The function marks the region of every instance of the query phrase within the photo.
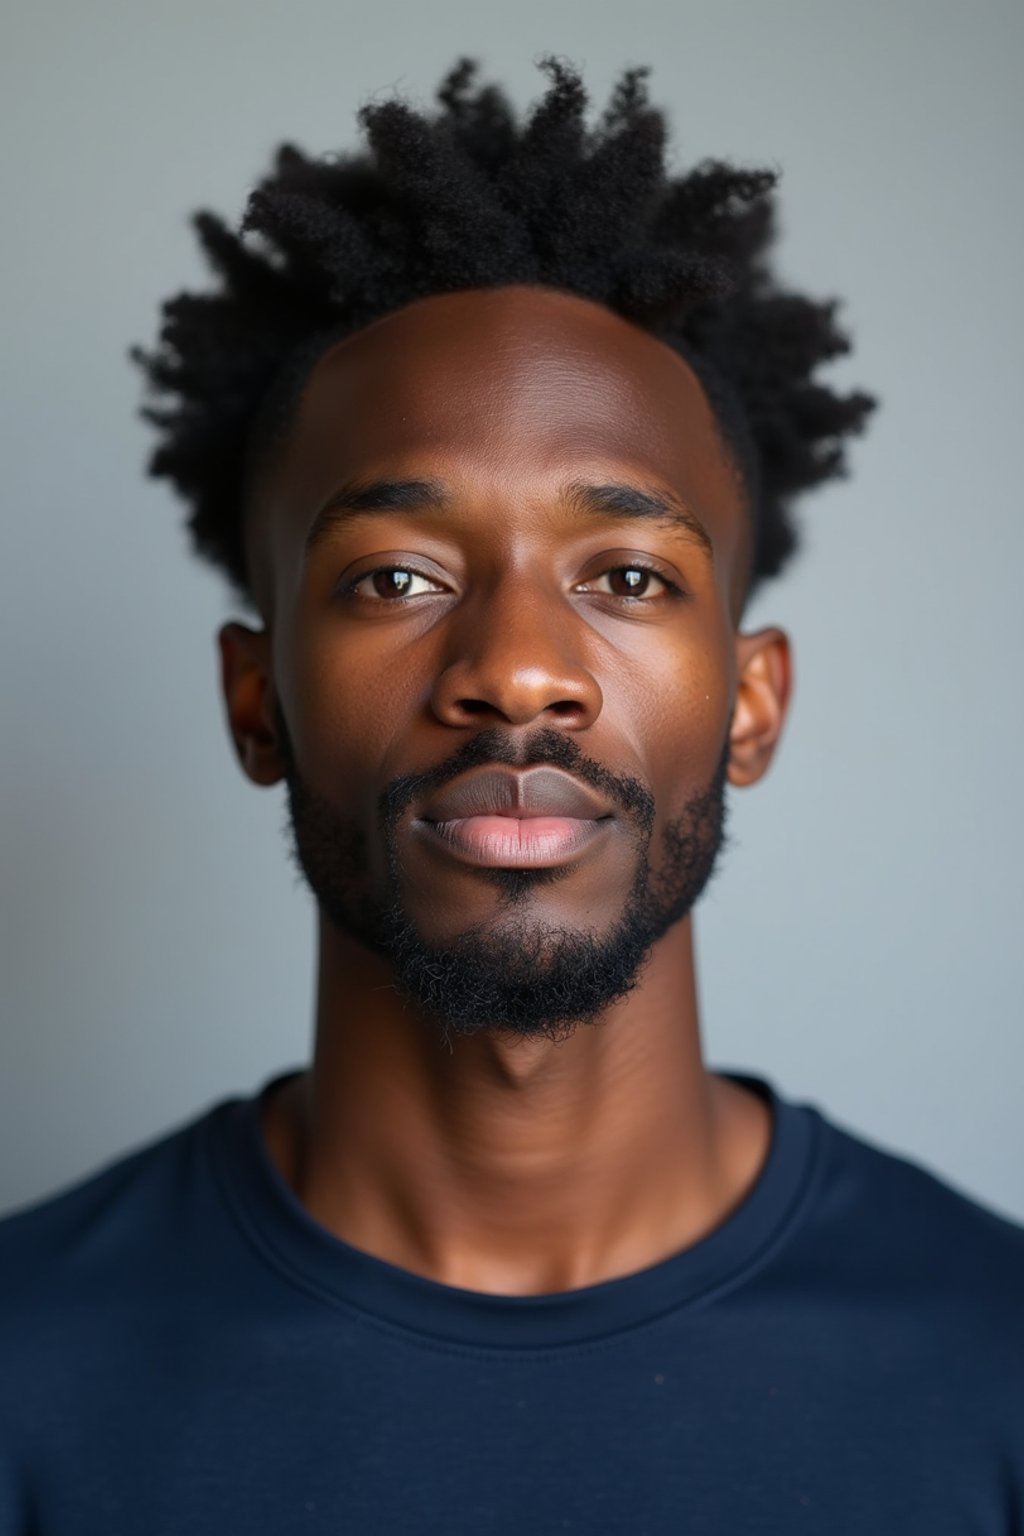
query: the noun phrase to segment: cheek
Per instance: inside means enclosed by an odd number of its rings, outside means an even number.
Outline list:
[[[649,678],[637,707],[642,703],[646,722],[642,730],[650,780],[661,815],[675,816],[690,797],[705,790],[713,778],[725,749],[732,714],[733,690],[731,651],[712,647],[691,649],[675,659],[674,665]]]
[[[275,670],[285,714],[290,724],[298,766],[310,784],[334,803],[356,810],[374,811],[381,783],[405,765],[393,766],[410,710],[415,710],[417,687],[410,668],[382,667],[381,648],[359,643],[360,638],[333,632],[329,620],[300,621],[294,632],[275,645]]]

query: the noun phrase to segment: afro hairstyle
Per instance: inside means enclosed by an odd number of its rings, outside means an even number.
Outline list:
[[[774,239],[774,172],[708,159],[677,176],[666,169],[667,118],[648,101],[646,68],[624,71],[597,123],[587,125],[588,99],[578,72],[562,60],[546,58],[547,89],[530,111],[520,118],[499,86],[478,83],[478,65],[464,58],[445,76],[430,114],[396,98],[364,106],[359,114],[366,148],[314,159],[289,144],[277,149],[271,173],[252,191],[238,234],[208,210],[194,215],[195,229],[218,284],[211,292],[179,294],[164,303],[158,346],[130,354],[144,372],[150,400],[141,413],[160,433],[148,470],[171,481],[189,507],[188,526],[194,550],[221,570],[244,601],[253,602],[242,531],[255,443],[280,435],[315,358],[333,342],[416,300],[444,292],[516,284],[542,285],[590,299],[652,332],[687,358],[701,379],[747,490],[754,535],[748,590],[779,572],[798,545],[792,503],[803,491],[846,473],[844,439],[861,429],[876,402],[864,392],[839,393],[814,377],[819,366],[849,350],[849,338],[836,323],[837,304],[786,291],[773,279],[767,259]]]

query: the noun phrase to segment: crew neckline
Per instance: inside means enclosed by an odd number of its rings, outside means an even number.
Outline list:
[[[504,1295],[455,1287],[411,1272],[345,1242],[315,1220],[288,1186],[270,1156],[262,1128],[262,1108],[269,1093],[294,1073],[279,1074],[251,1097],[230,1100],[213,1111],[207,1121],[208,1149],[233,1215],[264,1259],[294,1284],[331,1305],[352,1309],[419,1338],[489,1350],[550,1350],[595,1342],[654,1321],[668,1312],[696,1306],[743,1281],[775,1251],[801,1215],[817,1164],[822,1118],[813,1106],[784,1100],[767,1080],[749,1073],[718,1069],[715,1073],[757,1093],[771,1109],[772,1136],[763,1168],[739,1205],[710,1233],[685,1249],[639,1271],[581,1288],[530,1296]]]

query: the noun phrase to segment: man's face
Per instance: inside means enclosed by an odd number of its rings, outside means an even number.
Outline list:
[[[719,845],[737,681],[736,616],[750,544],[743,495],[696,377],[674,351],[596,304],[541,289],[511,288],[434,297],[409,306],[334,346],[314,367],[281,458],[255,491],[248,537],[257,594],[267,619],[267,713],[274,725],[278,769],[288,780],[296,853],[328,923],[388,957],[401,989],[453,1031],[495,1026],[522,1034],[557,1033],[629,991],[652,944],[688,911],[709,875]]]

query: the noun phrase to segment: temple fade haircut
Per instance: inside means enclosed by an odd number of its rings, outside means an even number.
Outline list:
[[[188,523],[194,550],[224,572],[243,601],[253,602],[242,533],[248,485],[255,466],[280,441],[311,365],[335,341],[420,298],[453,291],[517,284],[543,285],[593,300],[654,334],[685,356],[701,380],[746,488],[754,533],[748,590],[781,569],[797,545],[792,505],[799,493],[845,473],[844,439],[861,429],[875,402],[860,390],[841,395],[814,377],[817,367],[850,350],[848,336],[836,325],[836,303],[782,290],[766,261],[773,241],[776,172],[707,159],[678,177],[665,169],[667,118],[648,101],[645,68],[623,72],[599,121],[587,126],[588,99],[578,72],[551,57],[540,64],[550,79],[546,93],[522,120],[498,86],[477,83],[477,65],[465,58],[443,80],[431,115],[395,98],[362,108],[365,150],[315,159],[288,144],[277,150],[273,171],[252,192],[238,235],[208,210],[193,218],[202,247],[220,282],[215,292],[181,294],[165,302],[157,349],[132,349],[155,400],[142,413],[161,432],[149,473],[170,479],[191,508]]]

